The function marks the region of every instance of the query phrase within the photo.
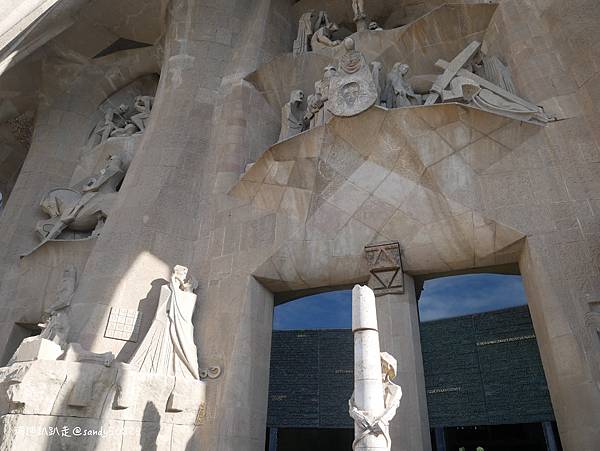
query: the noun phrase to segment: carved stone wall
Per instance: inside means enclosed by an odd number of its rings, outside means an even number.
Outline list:
[[[600,17],[593,1],[575,0],[565,9],[562,1],[504,0],[496,7],[482,4],[441,8],[403,29],[354,35],[369,61],[378,55],[392,63],[407,57],[416,74],[434,70],[438,57],[449,61],[470,40],[459,31],[466,29],[507,60],[522,95],[557,112],[560,120],[543,129],[456,104],[386,110],[375,107],[354,118],[339,118],[274,146],[286,87],[275,79],[282,74],[304,84],[303,73],[317,74],[335,53],[289,58],[298,10],[306,1],[271,0],[172,1],[163,9],[158,2],[147,2],[133,14],[123,2],[120,16],[106,13],[109,2],[81,16],[83,20],[23,61],[38,82],[29,97],[14,72],[6,72],[15,97],[2,100],[2,116],[36,102],[37,112],[31,148],[0,220],[0,348],[10,341],[15,322],[36,324],[65,263],[74,264],[82,276],[72,304],[72,338],[95,352],[113,351],[120,362],[129,359],[137,344],[103,336],[111,307],[144,311],[140,332],[146,334],[161,284],[173,261],[185,262],[200,280],[195,326],[200,366],[222,365],[223,376],[207,383],[207,414],[191,442],[178,446],[241,451],[264,450],[270,336],[274,293],[366,282],[370,273],[362,252],[366,244],[400,241],[405,273],[427,275],[519,262],[523,275],[563,444],[568,449],[592,449],[598,442],[600,399],[600,342],[584,322],[590,303],[600,300],[598,249],[599,152],[596,54],[599,46],[590,30]],[[39,199],[49,188],[68,185],[74,175],[90,128],[84,127],[104,100],[139,76],[161,72],[151,125],[141,137],[115,209],[97,242],[50,244],[22,261],[17,257],[37,243],[32,228],[39,218]],[[160,37],[154,26],[143,27],[146,13],[151,16],[147,24],[164,26],[164,39],[153,46],[88,60],[119,37],[144,41]],[[427,12],[441,5],[427,2]],[[422,2],[406,2],[406,10]]]

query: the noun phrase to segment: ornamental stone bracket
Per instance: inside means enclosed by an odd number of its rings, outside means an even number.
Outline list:
[[[404,277],[402,263],[400,245],[398,241],[370,245],[365,247],[365,254],[371,275],[369,285],[373,290],[376,296],[380,296],[390,294],[404,294]]]

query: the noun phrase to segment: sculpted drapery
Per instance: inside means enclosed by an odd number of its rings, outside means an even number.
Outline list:
[[[175,266],[168,285],[162,287],[156,315],[148,332],[131,360],[131,365],[140,371],[190,379],[199,379],[199,374],[196,347],[194,343],[192,319],[196,301],[196,296],[193,292],[197,286],[197,282],[187,275],[187,268],[180,266]]]

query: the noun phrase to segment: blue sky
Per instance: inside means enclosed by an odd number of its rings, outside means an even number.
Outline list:
[[[472,274],[428,280],[425,284],[419,304],[421,321],[427,321],[484,312],[527,304],[520,276],[491,274]],[[299,299],[276,307],[274,313],[273,328],[277,330],[343,328],[351,328],[351,290],[318,294]]]

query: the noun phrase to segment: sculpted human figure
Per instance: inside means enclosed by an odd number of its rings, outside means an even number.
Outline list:
[[[122,104],[115,109],[110,106],[105,113],[104,118],[100,120],[94,130],[91,142],[92,146],[106,142],[106,141],[116,129],[123,128],[127,125],[127,120],[124,116],[128,109],[127,105]]]
[[[355,21],[366,18],[366,15],[364,7],[364,0],[352,0],[352,6],[354,14],[354,21]]]
[[[77,232],[93,232],[92,235],[98,234],[114,202],[118,188],[126,173],[127,165],[120,155],[112,155],[107,161],[106,165],[96,175],[84,180],[71,188],[59,188],[51,190],[46,194],[40,203],[40,207],[50,218],[46,220],[39,221],[36,226],[36,230],[42,241],[28,255],[49,241],[57,239],[61,233],[67,229]]]
[[[416,94],[408,81],[404,78],[407,74],[409,70],[409,66],[402,63],[395,63],[392,69],[387,76],[385,89],[381,99],[386,104],[387,108],[395,108],[415,105],[419,105],[422,103],[421,96]]]
[[[132,123],[136,125],[140,132],[142,132],[145,130],[147,121],[150,116],[151,110],[153,106],[154,97],[150,96],[136,96],[134,103],[134,108],[138,113],[133,115],[131,118]]]
[[[313,35],[311,39],[311,46],[313,51],[323,49],[335,47],[340,45],[341,41],[337,40],[333,40],[332,33],[338,30],[338,26],[334,23],[330,22],[317,30]]]
[[[389,433],[389,424],[394,417],[399,406],[402,395],[401,387],[391,381],[396,377],[397,367],[397,362],[395,358],[386,352],[380,352],[381,360],[384,405],[384,411],[379,417],[372,417],[368,412],[362,411],[355,406],[354,401],[354,393],[349,401],[349,414],[359,426],[361,431],[352,443],[353,451],[360,442],[370,435],[384,435],[388,451],[391,449],[391,439]]]
[[[313,30],[317,30],[322,27],[325,26],[329,25],[331,23],[329,19],[328,13],[325,11],[319,11],[319,13],[313,27]]]
[[[67,310],[70,305],[76,287],[77,279],[77,269],[72,265],[67,265],[64,270],[63,275],[56,294],[56,300],[45,312],[46,320],[39,325],[42,329],[40,337],[52,341],[57,344],[63,349],[65,349],[70,329]]]
[[[479,76],[489,81],[499,87],[513,94],[517,94],[515,86],[509,68],[496,56],[485,55],[480,51],[475,56],[473,60],[473,72]]]
[[[488,111],[525,121],[534,121],[540,123],[544,123],[550,120],[541,108],[533,106],[529,107],[522,103],[507,98],[481,85],[476,81],[471,78],[464,76],[455,76],[450,83],[450,90],[444,90],[442,96],[444,102],[460,102],[474,105],[483,110]]]
[[[377,22],[373,21],[372,20],[369,24],[368,29],[371,31],[383,31],[383,29]]]
[[[280,141],[291,137],[301,132],[305,129],[305,121],[304,117],[305,113],[304,108],[304,93],[300,90],[293,90],[290,95],[290,100],[282,107],[281,126],[281,130],[279,138]]]
[[[308,52],[310,50],[309,46],[310,42],[313,32],[313,23],[315,14],[312,10],[305,13],[300,17],[298,29],[297,36],[293,44],[293,54],[297,55]]]
[[[383,64],[377,61],[374,61],[370,64],[372,76],[377,90],[377,99],[376,104],[381,104],[381,100],[385,86],[385,77],[383,73]]]
[[[161,288],[159,303],[155,317],[150,328],[131,360],[130,365],[141,372],[146,372],[186,379],[199,379],[199,374],[196,345],[194,343],[192,318],[197,298],[194,292],[198,285],[197,281],[188,274],[188,268],[178,265],[173,268],[169,283]]]
[[[321,108],[315,113],[314,122],[314,126],[317,126],[326,124],[332,116],[331,112],[327,108],[329,101],[330,83],[332,78],[336,75],[337,71],[334,65],[327,65],[324,69],[323,79],[319,83],[319,88],[321,103]]]
[[[316,124],[317,116],[318,112],[322,109],[324,103],[321,92],[321,81],[316,81],[314,87],[315,85],[315,90],[314,94],[309,95],[307,99],[307,110],[304,117],[305,123],[309,124],[308,128],[312,128],[318,124]]]
[[[343,42],[345,53],[340,59],[338,67],[338,72],[348,74],[348,75],[353,74],[366,67],[366,62],[364,57],[361,52],[355,49],[355,43],[352,38],[348,37]]]

